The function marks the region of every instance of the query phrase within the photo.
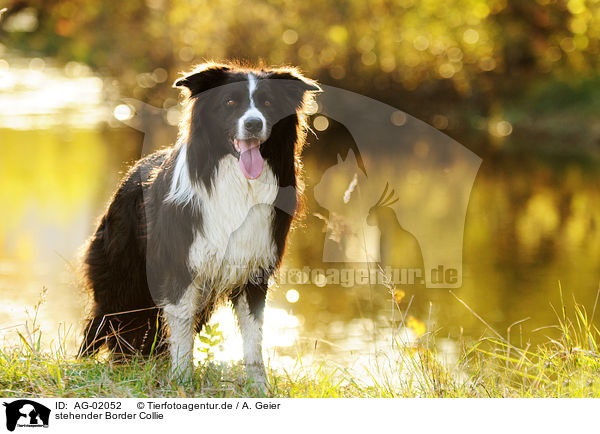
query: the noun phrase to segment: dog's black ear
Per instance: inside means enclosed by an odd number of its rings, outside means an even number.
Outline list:
[[[295,84],[304,92],[322,92],[322,90],[316,82],[316,81],[307,78],[300,74],[297,69],[291,68],[281,68],[273,71],[269,74],[269,78],[273,79],[277,79],[290,80]]]
[[[297,105],[300,105],[304,99],[304,96],[307,92],[311,94],[322,92],[321,88],[316,81],[307,78],[303,76],[294,68],[282,68],[268,72],[268,79],[282,80],[283,87],[290,98],[291,97]]]
[[[227,72],[231,70],[230,66],[211,63],[207,63],[198,66],[190,73],[180,78],[174,83],[173,87],[180,87],[189,89],[192,96],[196,95],[219,85],[223,83]]]

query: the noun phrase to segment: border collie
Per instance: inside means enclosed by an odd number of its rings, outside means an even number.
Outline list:
[[[193,338],[206,322],[217,303],[228,298],[232,301],[243,337],[244,359],[248,380],[263,389],[267,384],[262,355],[262,326],[268,279],[280,264],[293,217],[297,208],[301,170],[299,157],[306,135],[306,103],[320,89],[316,82],[305,78],[294,68],[258,69],[209,63],[201,65],[175,82],[174,86],[188,90],[188,104],[176,145],[143,158],[128,173],[120,184],[87,247],[84,263],[86,277],[94,298],[94,307],[79,353],[82,357],[93,355],[105,344],[117,358],[138,354],[147,355],[170,351],[173,376],[180,381],[189,381],[192,371]]]

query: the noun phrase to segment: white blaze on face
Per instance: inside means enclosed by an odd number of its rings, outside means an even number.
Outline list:
[[[242,171],[247,179],[257,179],[263,171],[264,161],[260,151],[260,143],[266,140],[266,120],[262,112],[256,108],[253,96],[257,86],[256,76],[248,72],[248,85],[249,99],[250,103],[248,108],[238,121],[238,129],[237,136],[234,141],[235,148],[240,154],[239,164]],[[260,119],[262,123],[262,128],[258,137],[248,137],[245,126],[245,122],[250,119]]]
[[[266,140],[266,120],[262,112],[256,107],[253,96],[257,86],[257,79],[252,73],[248,73],[248,80],[249,106],[246,112],[242,115],[238,121],[238,139],[242,139],[246,138],[246,133],[244,125],[247,119],[256,118],[260,119],[262,122],[262,129],[259,137],[262,141]]]

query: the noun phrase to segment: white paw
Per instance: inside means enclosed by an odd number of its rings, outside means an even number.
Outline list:
[[[184,384],[190,382],[192,378],[192,366],[189,364],[184,364],[180,365],[176,365],[172,366],[171,372],[171,376],[172,380],[180,384]]]
[[[249,385],[261,393],[265,395],[268,391],[268,383],[264,366],[260,365],[253,365],[255,364],[246,366],[247,381],[248,385]]]

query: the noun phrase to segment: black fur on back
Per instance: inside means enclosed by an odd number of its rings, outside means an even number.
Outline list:
[[[230,150],[211,105],[211,100],[220,86],[243,81],[250,71],[261,79],[285,79],[284,91],[279,94],[284,113],[273,126],[269,138],[261,146],[262,155],[278,178],[279,192],[276,199],[272,234],[277,250],[277,266],[280,263],[301,190],[301,168],[299,157],[306,134],[304,103],[311,93],[319,90],[317,85],[290,68],[263,70],[253,70],[231,65],[205,64],[176,82],[176,86],[189,89],[187,113],[181,126],[178,144],[150,155],[136,163],[123,179],[88,244],[84,260],[85,275],[94,300],[94,307],[84,332],[84,338],[79,351],[80,356],[94,355],[105,344],[117,359],[134,354],[148,355],[162,353],[167,349],[164,323],[159,305],[164,302],[176,303],[194,278],[187,262],[195,230],[202,231],[202,214],[192,203],[180,204],[165,201],[171,187],[177,156],[183,142],[187,144],[187,160],[190,178],[195,183],[203,183],[209,190],[218,163]],[[231,294],[232,299],[241,291],[246,291],[252,312],[262,316],[267,288],[267,278],[275,270],[265,270],[262,283],[250,283]],[[216,300],[206,300],[202,311],[197,313],[197,331],[209,318]]]

